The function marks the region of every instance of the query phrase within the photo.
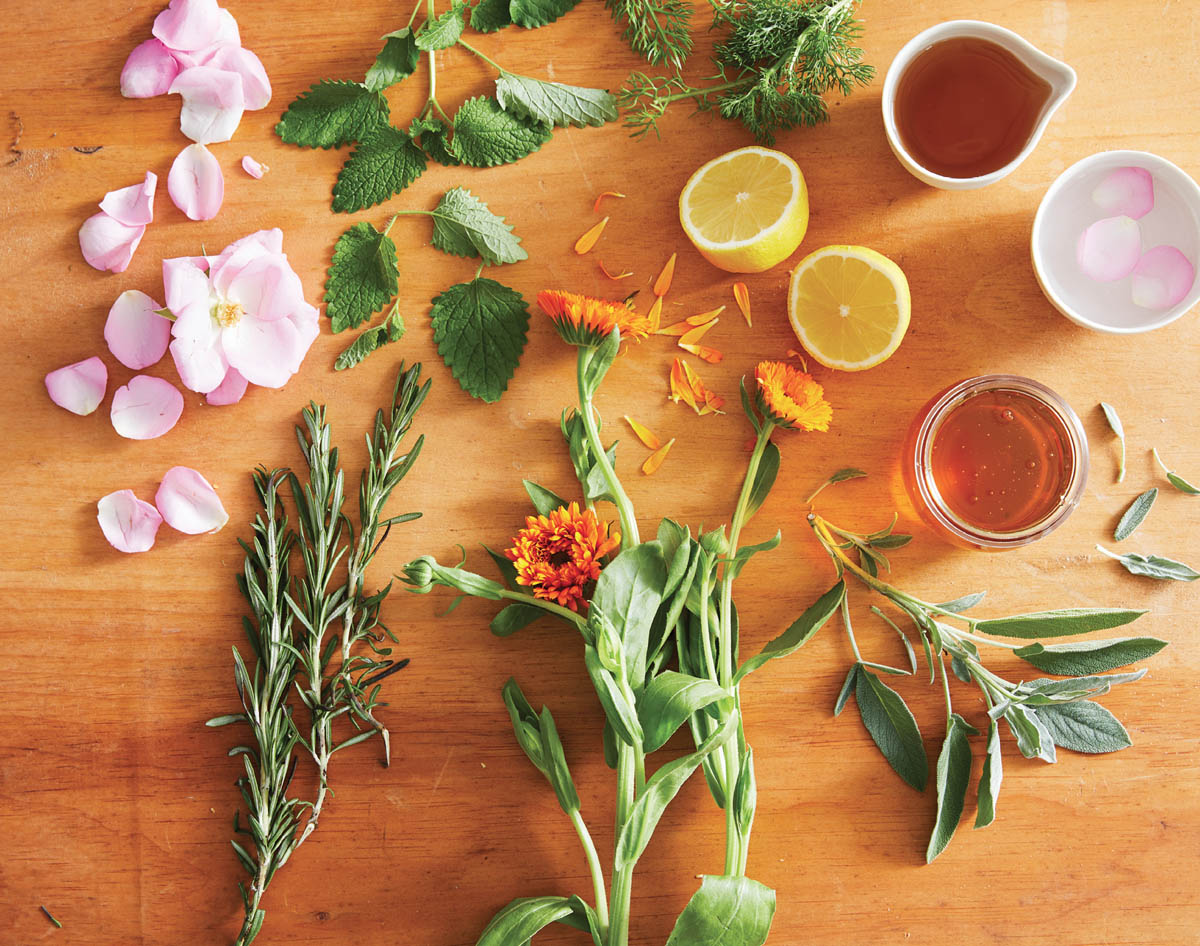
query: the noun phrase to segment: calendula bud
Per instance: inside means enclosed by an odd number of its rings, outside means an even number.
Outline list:
[[[433,584],[435,561],[428,556],[423,556],[403,566],[403,571],[405,576],[403,580],[417,593],[427,593],[432,590]]]
[[[724,526],[700,536],[700,545],[707,553],[718,558],[723,557],[728,553],[728,543],[725,534]]]

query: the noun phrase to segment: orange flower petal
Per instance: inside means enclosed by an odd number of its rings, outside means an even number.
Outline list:
[[[724,356],[722,352],[714,348],[708,346],[689,344],[685,344],[681,342],[679,347],[709,363],[715,364],[720,362]]]
[[[704,335],[719,322],[719,318],[689,329],[681,335],[679,345],[683,347],[697,344]]]
[[[582,255],[590,251],[596,244],[604,230],[610,218],[606,216],[582,235],[574,245],[574,249],[577,254]]]
[[[667,454],[675,442],[674,437],[648,458],[642,466],[642,472],[646,475],[651,475],[657,471],[665,459]]]
[[[607,197],[624,199],[625,195],[621,193],[613,191],[605,191],[596,198],[593,208],[593,213],[598,213],[603,201]]]
[[[676,254],[673,253],[663,268],[656,280],[653,286],[653,291],[656,296],[661,297],[665,295],[669,289],[672,281],[676,262]]]
[[[623,271],[617,274],[611,273],[602,261],[598,261],[600,270],[608,278],[615,281],[619,281],[630,277],[634,275],[632,271]]]
[[[647,314],[647,318],[651,326],[651,332],[656,333],[660,325],[663,302],[662,296],[657,296],[655,300]]]
[[[808,372],[808,365],[807,360],[801,352],[790,348],[787,352],[788,357],[796,359],[800,361],[804,371]]]
[[[671,370],[671,399],[676,402],[683,401],[701,416],[714,413],[720,413],[720,409],[724,404],[724,400],[706,388],[699,377],[689,365],[676,357]]]
[[[725,310],[726,306],[723,305],[715,309],[689,317],[686,320],[690,325],[697,326],[703,325],[714,320]]]
[[[623,415],[625,420],[639,440],[648,448],[652,450],[657,450],[661,445],[661,439],[646,427],[627,415]]]
[[[682,336],[694,327],[686,320],[682,320],[658,329],[657,334],[668,336]]]
[[[681,400],[694,410],[699,410],[688,376],[689,368],[681,359],[675,357],[671,370],[670,376],[671,400],[677,403]]]
[[[746,321],[748,326],[752,326],[751,309],[748,288],[744,282],[736,282],[733,287],[735,299]]]

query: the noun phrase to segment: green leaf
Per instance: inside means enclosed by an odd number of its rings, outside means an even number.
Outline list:
[[[845,582],[840,580],[826,592],[780,635],[766,644],[758,654],[747,659],[737,671],[734,678],[735,684],[770,660],[790,655],[806,643],[829,619],[839,608],[845,593]]]
[[[1122,423],[1114,407],[1104,402],[1100,402],[1101,409],[1113,433],[1117,436],[1120,446],[1120,457],[1116,482],[1120,484],[1124,480],[1126,465],[1126,448],[1125,437]]]
[[[978,829],[990,825],[995,819],[997,801],[1003,777],[1002,752],[998,722],[992,719],[989,726],[987,747],[982,771],[977,790],[977,815],[974,828]]]
[[[352,212],[383,203],[409,186],[424,172],[427,162],[425,154],[406,133],[388,125],[377,129],[358,145],[343,166],[334,185],[332,208],[335,212]]]
[[[948,845],[960,821],[971,773],[972,755],[967,734],[972,729],[959,714],[952,714],[944,742],[937,762],[936,775],[937,799],[937,815],[926,853],[926,862],[931,863]]]
[[[642,745],[644,738],[636,708],[631,704],[609,670],[603,666],[597,649],[590,644],[585,647],[585,666],[605,713],[609,726],[616,737],[630,746]]]
[[[632,807],[616,844],[614,855],[614,870],[622,870],[635,864],[645,849],[664,811],[704,758],[735,736],[737,727],[735,714],[725,717],[719,729],[703,742],[694,752],[663,765],[648,779],[643,790]]]
[[[484,549],[488,554],[496,565],[506,585],[510,589],[515,589],[518,587],[517,574],[515,564],[505,556],[495,551],[486,545],[482,545]]]
[[[861,718],[869,734],[890,765],[905,782],[918,790],[924,790],[928,776],[928,762],[923,743],[916,721],[901,697],[867,669],[860,667],[856,677],[855,695]]]
[[[243,713],[231,714],[214,717],[205,722],[205,726],[214,728],[240,722],[248,722],[248,717]]]
[[[550,131],[542,126],[530,124],[503,110],[496,99],[482,96],[466,100],[460,107],[454,117],[454,135],[450,145],[451,154],[465,164],[477,167],[490,167],[514,162],[538,150],[550,137]]]
[[[1129,747],[1132,743],[1128,733],[1112,713],[1099,704],[1087,700],[1057,705],[1041,707],[1037,711],[1039,717],[1058,745],[1069,750],[1084,753],[1107,753]]]
[[[839,692],[834,705],[834,713],[835,717],[840,715],[856,685],[857,677],[861,664],[857,662],[851,666],[851,667]]]
[[[937,605],[936,607],[942,610],[957,613],[962,613],[979,604],[986,597],[986,592],[979,592],[966,595]]]
[[[1200,578],[1200,574],[1186,564],[1159,555],[1144,555],[1137,553],[1127,553],[1120,555],[1110,552],[1098,544],[1096,548],[1105,555],[1119,562],[1132,574],[1162,580],[1193,581]]]
[[[1079,677],[1106,672],[1151,657],[1166,646],[1166,642],[1153,638],[1120,638],[1049,645],[1037,643],[1015,650],[1014,654],[1044,672],[1065,676]]]
[[[522,629],[547,614],[545,610],[533,605],[518,602],[510,605],[502,609],[492,620],[490,624],[491,633],[498,637],[507,637]]]
[[[566,761],[564,751],[550,709],[543,707],[540,719],[542,754],[546,764],[546,773],[558,799],[560,806],[567,815],[579,810],[580,801]]]
[[[381,93],[357,82],[330,80],[323,80],[301,94],[287,109],[274,130],[284,142],[307,147],[330,148],[361,140],[378,128],[387,124],[389,113],[388,101]]]
[[[733,797],[734,815],[739,833],[743,839],[748,839],[752,828],[757,802],[757,789],[752,748],[747,744],[743,753]]]
[[[528,305],[520,293],[488,278],[477,277],[471,281],[454,285],[433,299],[431,316],[438,352],[466,392],[489,403],[498,400],[505,390],[518,364],[526,342],[529,319]]]
[[[576,908],[571,899],[557,895],[515,899],[493,917],[477,942],[477,946],[524,946],[540,931],[574,913]]]
[[[1015,691],[1018,695],[1017,701],[1029,706],[1041,706],[1053,703],[1063,703],[1106,693],[1114,686],[1139,680],[1146,674],[1147,670],[1143,668],[1137,671],[1127,673],[1080,677],[1058,680],[1042,678],[1022,683]]]
[[[1056,753],[1053,739],[1049,731],[1038,717],[1038,713],[1033,709],[1014,704],[1007,707],[1003,716],[1016,739],[1019,750],[1025,758],[1039,758],[1049,763],[1056,762]]]
[[[582,381],[584,396],[589,399],[596,393],[605,378],[619,351],[621,339],[619,327],[614,326],[602,342],[588,353]]]
[[[731,570],[732,577],[736,579],[750,558],[759,552],[770,551],[781,545],[782,537],[781,531],[777,531],[775,535],[770,539],[760,543],[740,547],[733,559],[729,562],[728,566]]]
[[[496,81],[496,98],[503,109],[522,118],[552,126],[596,127],[617,120],[618,114],[615,99],[607,90],[575,86],[502,72]]]
[[[666,566],[658,542],[647,542],[620,552],[600,573],[592,600],[612,622],[623,643],[627,678],[631,685],[639,686],[644,678],[650,630],[662,600],[662,593],[666,580]]]
[[[1121,541],[1129,537],[1142,523],[1150,511],[1158,495],[1158,489],[1153,487],[1141,494],[1133,501],[1121,518],[1114,532],[1114,541]]]
[[[511,0],[481,0],[472,9],[470,17],[470,24],[473,29],[483,33],[491,33],[508,26],[512,23],[509,7]]]
[[[541,739],[541,719],[529,703],[514,678],[509,678],[502,690],[502,697],[509,715],[517,742],[535,767],[545,775],[547,770]]]
[[[569,11],[578,4],[580,0],[510,0],[510,15],[514,23],[526,28],[537,28],[552,22]]]
[[[775,481],[780,465],[780,452],[774,443],[769,442],[765,448],[748,497],[744,521],[748,521],[761,506],[767,497]]]
[[[397,303],[384,321],[380,324],[366,330],[348,347],[337,358],[334,365],[335,370],[341,371],[356,365],[377,349],[400,339],[405,333],[405,325]]]
[[[535,509],[539,515],[545,516],[556,510],[568,506],[567,502],[553,492],[529,480],[522,480],[524,487]]]
[[[1036,612],[1002,618],[979,621],[974,630],[995,636],[1025,639],[1072,636],[1126,625],[1148,612],[1142,610],[1103,608],[1080,608]]]
[[[665,946],[763,946],[769,933],[776,905],[776,892],[762,884],[744,876],[723,876],[703,875],[701,886],[678,917]]]
[[[419,50],[434,51],[448,48],[457,42],[464,29],[464,12],[467,4],[454,0],[450,9],[426,24],[416,35],[415,44]]]
[[[900,548],[910,543],[913,539],[913,535],[898,533],[893,533],[878,538],[872,539],[869,544],[872,548],[889,549],[895,549]]]
[[[406,27],[383,36],[385,44],[367,73],[363,84],[370,91],[377,92],[396,84],[414,72],[419,64],[420,51],[415,42],[412,30]]]
[[[398,292],[399,274],[395,244],[387,235],[378,231],[369,222],[360,222],[343,233],[336,243],[325,286],[326,311],[334,333],[359,326],[387,304]]]
[[[449,254],[468,257],[481,257],[489,265],[514,263],[525,259],[529,256],[520,245],[520,238],[512,233],[513,227],[505,222],[503,218],[491,212],[486,205],[464,188],[455,187],[445,193],[432,213],[434,224],[432,242],[436,248]]]
[[[448,137],[450,126],[437,117],[415,118],[410,124],[408,134],[433,160],[445,166],[457,166],[462,163],[450,151]]]
[[[1174,488],[1189,495],[1200,495],[1200,488],[1193,485],[1166,467],[1155,447],[1152,452],[1157,463],[1163,470],[1168,480]]]
[[[644,736],[643,745],[645,753],[652,753],[662,747],[690,715],[730,695],[725,690],[710,680],[668,670],[655,677],[638,698],[637,709]]]

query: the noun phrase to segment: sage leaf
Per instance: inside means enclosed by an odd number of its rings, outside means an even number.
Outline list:
[[[871,548],[892,549],[897,549],[903,547],[913,540],[913,536],[909,534],[896,533],[892,533],[871,540],[869,544]]]
[[[536,511],[542,516],[548,516],[552,511],[568,506],[567,502],[552,491],[541,486],[529,480],[523,480],[524,487]]]
[[[728,696],[728,692],[710,680],[668,670],[655,677],[638,698],[637,710],[643,733],[643,745],[645,753],[651,753],[662,747],[689,716],[709,705]]]
[[[776,892],[762,884],[744,876],[724,876],[702,875],[700,887],[679,916],[665,946],[761,946],[766,942],[776,906]]]
[[[879,617],[898,634],[903,644],[909,661],[911,673],[915,674],[918,665],[915,651],[907,635],[903,630],[880,609],[873,605],[870,610]]]
[[[840,715],[855,687],[857,675],[860,668],[861,664],[856,662],[850,668],[840,691],[836,699],[833,712],[835,717]]]
[[[998,722],[992,719],[989,726],[987,748],[977,793],[977,815],[974,828],[978,829],[990,825],[995,819],[997,801],[1003,777],[1002,754]]]
[[[975,626],[976,631],[994,636],[1027,639],[1071,636],[1118,627],[1130,623],[1145,614],[1145,610],[1105,608],[1075,608],[1030,613],[1002,618],[979,621]]]
[[[536,934],[551,924],[561,920],[576,911],[569,898],[557,895],[515,899],[497,913],[484,930],[477,942],[477,946],[515,946],[527,943]]]
[[[1169,482],[1178,490],[1190,495],[1200,495],[1200,488],[1193,485],[1169,469],[1162,460],[1155,447],[1152,452],[1157,463],[1163,470]]]
[[[970,594],[936,605],[937,609],[951,612],[957,614],[964,612],[977,605],[986,597],[986,592],[979,592]]]
[[[1112,713],[1099,704],[1087,700],[1039,708],[1038,715],[1058,745],[1069,750],[1084,753],[1107,753],[1129,747],[1132,743],[1128,733]]]
[[[734,679],[735,686],[749,674],[772,659],[789,656],[811,639],[839,608],[845,593],[845,582],[840,580],[826,592],[780,635],[766,644],[758,654],[747,659],[736,672]]]
[[[926,860],[929,864],[947,847],[960,821],[971,773],[972,755],[967,734],[970,728],[959,714],[952,714],[937,764],[936,773],[937,801],[937,815],[926,854]]]
[[[598,652],[594,646],[588,644],[585,649],[585,666],[605,713],[608,723],[616,737],[630,746],[641,745],[644,741],[640,720],[634,707],[629,701],[609,670],[604,667]]]
[[[953,654],[951,662],[952,673],[962,682],[969,684],[973,682],[973,678],[968,665],[959,655]]]
[[[1114,407],[1104,402],[1100,402],[1100,406],[1111,429],[1118,439],[1120,446],[1120,457],[1116,482],[1120,483],[1124,481],[1126,466],[1126,442],[1122,423]]]
[[[1046,645],[1037,643],[1015,650],[1014,654],[1044,672],[1065,676],[1078,677],[1102,673],[1149,658],[1166,646],[1166,641],[1148,638],[1124,638]]]
[[[1147,673],[1146,667],[1134,672],[1072,678],[1061,680],[1042,678],[1022,683],[1015,692],[1021,697],[1020,702],[1028,706],[1041,706],[1053,703],[1058,704],[1077,700],[1090,696],[1104,695],[1114,686],[1139,680]]]
[[[565,754],[550,709],[543,707],[540,719],[542,753],[546,768],[546,775],[554,790],[563,811],[569,815],[579,810],[580,801],[565,759]]]
[[[855,468],[842,468],[835,472],[822,483],[806,500],[806,504],[811,504],[818,494],[827,487],[851,479],[864,477],[868,475],[865,471]]]
[[[1142,523],[1150,511],[1158,495],[1158,488],[1152,487],[1141,494],[1134,500],[1122,516],[1114,531],[1114,541],[1122,541],[1130,536]]]
[[[536,606],[523,603],[514,603],[501,610],[492,620],[490,624],[491,633],[498,637],[507,637],[522,629],[547,614],[544,610]]]
[[[746,507],[744,521],[748,521],[761,506],[767,497],[775,481],[780,465],[780,452],[774,443],[769,442],[764,450],[752,484]]]
[[[1056,760],[1055,746],[1050,732],[1039,719],[1036,711],[1031,708],[1027,709],[1020,705],[1010,704],[1002,714],[1016,740],[1019,750],[1025,758],[1038,758],[1053,764]]]
[[[618,554],[600,573],[592,600],[612,622],[624,644],[625,664],[629,682],[640,684],[644,679],[650,630],[662,599],[662,591],[666,582],[666,568],[660,545],[656,541],[639,544]]]
[[[1200,573],[1183,563],[1157,555],[1144,555],[1137,553],[1114,554],[1102,546],[1096,545],[1097,550],[1122,564],[1131,574],[1163,580],[1193,581],[1200,577]]]
[[[856,676],[855,697],[863,723],[871,737],[889,764],[906,783],[920,791],[924,791],[928,776],[928,761],[921,735],[915,719],[899,694],[892,690],[867,669],[860,667]]]

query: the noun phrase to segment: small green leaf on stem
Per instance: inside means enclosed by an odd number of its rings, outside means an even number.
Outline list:
[[[378,325],[370,328],[361,333],[355,341],[339,355],[333,367],[339,371],[355,366],[373,352],[386,345],[399,340],[405,334],[405,325],[397,303],[384,321]]]
[[[768,442],[764,449],[747,502],[743,521],[748,521],[759,509],[768,496],[777,476],[780,465],[780,452],[774,443]]]
[[[385,44],[366,74],[363,85],[370,91],[378,92],[398,83],[415,71],[419,63],[420,51],[415,42],[412,30],[406,27],[383,36]]]
[[[1158,495],[1157,487],[1152,487],[1141,494],[1134,500],[1122,516],[1114,531],[1114,541],[1122,541],[1132,535],[1145,519],[1152,507]]]
[[[1111,405],[1104,402],[1100,402],[1101,409],[1112,431],[1119,441],[1120,452],[1118,470],[1116,482],[1120,484],[1124,480],[1126,469],[1126,447],[1125,436],[1122,423],[1115,408]]]
[[[597,127],[617,119],[618,115],[614,97],[604,89],[581,87],[503,72],[496,80],[496,99],[504,110],[525,119],[553,127]]]
[[[829,486],[852,479],[864,477],[868,475],[865,471],[854,468],[844,468],[835,472],[820,485],[805,501],[806,504],[811,504],[820,493],[824,489]]]
[[[1167,468],[1158,453],[1155,447],[1153,453],[1155,459],[1158,464],[1163,470],[1169,482],[1178,490],[1190,495],[1200,495],[1200,488],[1193,485]]]
[[[661,748],[690,715],[730,695],[725,690],[710,680],[668,670],[654,677],[638,699],[637,710],[644,735],[644,751],[648,754]]]
[[[524,487],[535,509],[539,515],[545,516],[558,509],[567,506],[567,502],[552,491],[529,480],[522,480]]]
[[[343,165],[333,189],[332,209],[336,212],[353,212],[383,203],[409,186],[426,170],[427,156],[408,134],[389,125],[384,125],[367,135],[358,145]]]
[[[838,610],[845,594],[845,582],[840,580],[815,602],[780,635],[765,645],[760,653],[747,659],[737,671],[734,678],[735,684],[770,660],[790,655],[810,640]]]
[[[502,218],[490,211],[488,206],[464,188],[455,187],[445,193],[431,214],[434,226],[432,240],[434,246],[445,253],[467,257],[480,257],[489,265],[514,263],[525,259],[529,256],[520,245],[521,239],[512,233],[513,227]]]
[[[851,666],[851,667],[839,692],[834,705],[834,717],[839,716],[848,701],[850,694],[854,691],[861,663],[857,662]]]
[[[500,399],[514,373],[526,343],[529,320],[528,304],[520,293],[492,279],[477,277],[470,281],[452,286],[434,298],[431,316],[438,351],[460,385],[468,393],[489,403]]]
[[[301,94],[287,109],[274,130],[284,142],[307,147],[330,148],[361,140],[378,128],[387,124],[389,108],[386,98],[378,91],[373,91],[363,84],[347,81],[323,80]]]
[[[1163,580],[1193,581],[1200,578],[1200,574],[1186,564],[1157,555],[1144,555],[1137,553],[1116,554],[1097,544],[1097,550],[1122,564],[1131,574]]]
[[[425,25],[416,35],[415,44],[418,49],[425,51],[435,51],[447,48],[455,44],[463,32],[466,4],[457,0],[453,0],[451,8]]]
[[[1052,736],[1056,744],[1068,750],[1090,754],[1111,752],[1130,747],[1132,743],[1127,731],[1111,712],[1094,702],[1084,700],[1038,708],[1038,716]]]
[[[937,816],[926,854],[926,863],[931,863],[947,847],[960,821],[971,772],[972,755],[967,734],[972,730],[959,714],[952,714],[941,752],[938,759],[936,774],[937,800]]]

